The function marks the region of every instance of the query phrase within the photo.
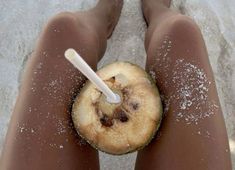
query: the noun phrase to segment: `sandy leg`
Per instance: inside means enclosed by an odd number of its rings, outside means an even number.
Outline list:
[[[203,38],[199,29],[195,23],[189,18],[170,10],[164,1],[143,0],[143,10],[148,26],[145,44],[147,55],[147,61],[146,68],[156,81],[163,99],[164,107],[164,118],[160,129],[156,137],[149,146],[138,153],[136,165],[136,169],[153,169],[164,170],[168,169],[181,170],[199,170],[216,170],[231,170],[231,165],[228,140],[223,117],[217,93],[214,79]]]
[[[91,67],[95,70],[98,62],[105,52],[107,39],[111,34],[117,22],[122,6],[122,0],[112,1],[104,0],[100,0],[95,8],[85,12],[69,13],[68,12],[59,14],[52,18],[43,29],[34,52],[28,62],[10,124],[0,165],[2,169],[12,170],[39,169],[49,170],[56,169],[99,169],[98,152],[79,138],[76,131],[74,130],[70,115],[71,107],[74,99],[85,80],[82,74],[71,65],[64,57],[64,53],[67,48],[75,48]]]

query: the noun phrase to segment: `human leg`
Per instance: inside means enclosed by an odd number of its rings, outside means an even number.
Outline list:
[[[197,170],[220,169],[230,170],[231,166],[228,140],[223,117],[209,60],[205,45],[200,31],[196,24],[189,18],[170,10],[164,1],[152,0],[143,0],[144,10],[144,14],[148,23],[148,27],[145,44],[147,55],[147,61],[146,68],[155,79],[158,87],[163,98],[164,108],[164,116],[161,127],[157,135],[150,145],[138,153],[136,165],[136,169],[157,169],[161,170],[169,169],[180,170],[193,169]]]
[[[97,63],[102,56],[105,50],[107,37],[109,37],[116,23],[119,16],[122,4],[122,0],[112,1],[104,0],[100,0],[95,8],[85,12],[69,13],[68,12],[59,14],[52,18],[43,30],[36,47],[32,55],[27,64],[17,101],[14,109],[0,163],[1,169],[13,170],[17,169],[21,170],[30,169],[72,169],[99,169],[98,155],[97,151],[92,148],[80,139],[73,127],[70,115],[71,106],[74,98],[78,92],[85,80],[84,76],[67,61],[65,60],[64,55],[65,50],[69,48],[73,48],[77,50],[87,63],[95,70]]]

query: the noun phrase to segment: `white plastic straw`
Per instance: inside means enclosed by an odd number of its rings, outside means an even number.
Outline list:
[[[78,69],[94,84],[95,84],[97,88],[105,94],[106,98],[106,100],[110,103],[119,103],[120,101],[120,96],[117,94],[113,93],[113,92],[104,82],[90,67],[82,58],[74,49],[67,49],[65,52],[65,58],[67,59]]]

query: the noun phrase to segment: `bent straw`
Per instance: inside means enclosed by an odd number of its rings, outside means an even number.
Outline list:
[[[78,69],[94,84],[95,84],[98,89],[105,94],[106,98],[106,100],[110,103],[118,103],[121,101],[119,95],[114,93],[113,92],[104,82],[90,67],[82,58],[75,50],[70,48],[65,51],[65,58],[69,61]]]

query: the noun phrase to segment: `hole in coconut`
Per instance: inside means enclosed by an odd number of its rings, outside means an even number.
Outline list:
[[[104,114],[102,118],[100,118],[100,121],[103,126],[110,127],[113,125],[113,119]]]

